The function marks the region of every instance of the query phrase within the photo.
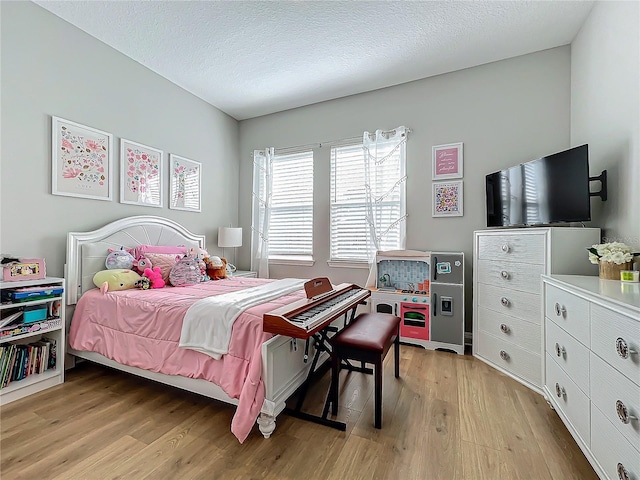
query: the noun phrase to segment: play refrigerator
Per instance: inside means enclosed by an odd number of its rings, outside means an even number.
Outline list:
[[[430,340],[438,344],[443,348],[453,350],[460,354],[464,353],[464,253],[436,252],[431,252],[431,336]]]

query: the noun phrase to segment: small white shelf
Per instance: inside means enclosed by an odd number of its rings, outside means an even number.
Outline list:
[[[35,331],[22,333],[17,335],[2,337],[0,343],[3,347],[11,343],[20,344],[26,344],[38,341],[44,336],[54,339],[56,343],[56,367],[38,374],[32,374],[20,380],[15,380],[0,390],[0,405],[6,404],[43,390],[60,384],[64,382],[64,369],[66,334],[65,329],[65,304],[64,297],[65,279],[57,277],[47,277],[43,279],[6,282],[0,282],[0,290],[17,288],[49,285],[63,288],[63,293],[50,298],[29,300],[11,303],[4,303],[0,304],[0,310],[12,309],[35,305],[48,305],[54,302],[60,302],[60,313],[59,317],[33,322],[34,325],[46,322],[54,322],[53,326]]]

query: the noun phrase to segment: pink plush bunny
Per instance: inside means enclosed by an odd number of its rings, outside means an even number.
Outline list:
[[[149,268],[144,269],[143,277],[144,276],[150,279],[151,283],[151,288],[163,288],[165,285],[162,275],[160,267],[155,267],[153,270]]]

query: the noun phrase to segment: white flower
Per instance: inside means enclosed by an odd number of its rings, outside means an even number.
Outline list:
[[[633,255],[629,246],[620,242],[611,242],[609,243],[593,245],[589,250],[589,261],[594,264],[601,262],[599,261],[616,263],[618,265],[632,261]]]

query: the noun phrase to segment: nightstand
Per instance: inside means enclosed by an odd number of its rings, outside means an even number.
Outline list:
[[[257,278],[257,272],[253,271],[246,271],[238,270],[231,275],[233,277],[242,277],[253,278]]]

